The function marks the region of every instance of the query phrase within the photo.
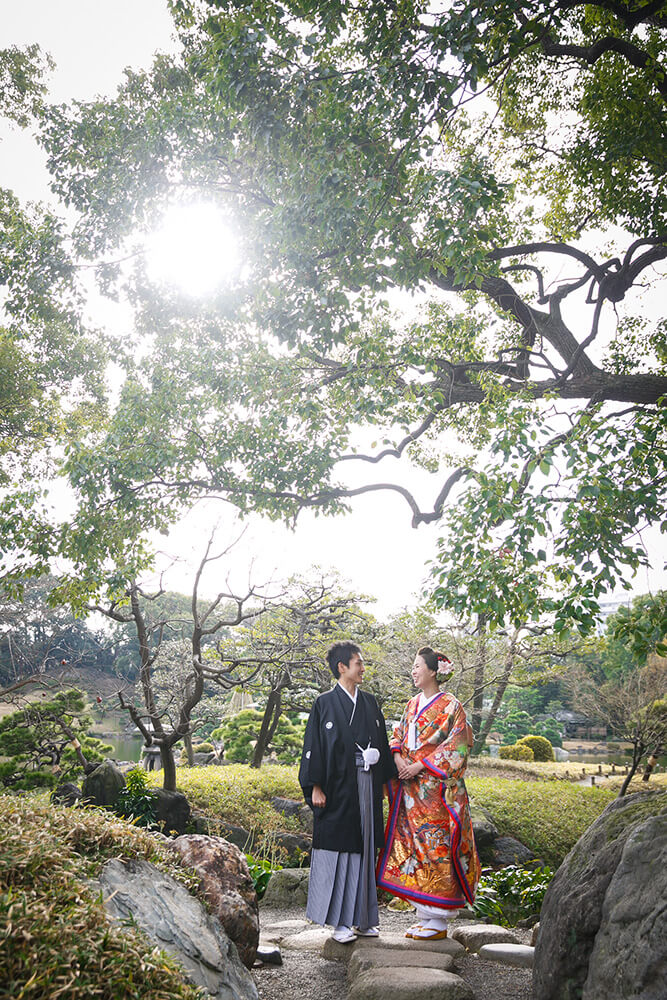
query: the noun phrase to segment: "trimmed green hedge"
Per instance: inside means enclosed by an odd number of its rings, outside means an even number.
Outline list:
[[[517,743],[499,747],[499,758],[506,759],[524,761],[532,761],[535,759],[532,749],[528,746]]]
[[[523,737],[517,741],[517,745],[529,747],[531,749],[535,761],[546,762],[552,762],[555,760],[552,745],[548,739],[543,736],[532,734]]]
[[[470,777],[465,780],[473,802],[489,811],[500,834],[514,837],[531,849],[538,857],[554,868],[558,867],[582,834],[617,794],[617,789],[598,787],[579,787],[568,782],[517,781],[504,779]]]

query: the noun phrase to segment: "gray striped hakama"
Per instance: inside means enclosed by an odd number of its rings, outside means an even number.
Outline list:
[[[373,793],[372,770],[364,771],[362,758],[357,756],[357,784],[359,797],[363,843],[363,854],[317,849],[312,850],[306,917],[316,923],[331,926],[355,926],[364,930],[378,924],[379,920],[375,874],[375,858],[373,812]]]

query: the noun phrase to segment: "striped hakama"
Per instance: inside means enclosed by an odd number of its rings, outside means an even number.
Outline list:
[[[365,772],[361,755],[356,755],[357,785],[359,797],[363,843],[363,854],[317,849],[312,850],[309,889],[306,916],[315,923],[336,927],[341,925],[363,929],[378,925],[379,919],[375,873],[375,857],[373,811],[373,786],[372,769]]]

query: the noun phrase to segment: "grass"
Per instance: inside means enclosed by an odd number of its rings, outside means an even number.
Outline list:
[[[0,978],[3,1000],[122,1000],[198,1000],[203,993],[185,983],[176,964],[135,929],[108,923],[101,900],[87,884],[109,857],[142,857],[192,887],[194,882],[155,837],[101,811],[51,806],[44,798],[0,795],[0,823],[4,834],[0,846]]]
[[[468,777],[465,782],[472,800],[489,811],[500,834],[516,838],[528,847],[541,859],[554,868],[559,866],[566,855],[589,825],[597,818],[609,802],[616,797],[617,789],[602,787],[587,788],[574,786],[568,782],[499,780],[487,777]]]
[[[587,775],[595,775],[599,773],[597,764],[586,764],[573,760],[565,762],[531,762],[485,757],[475,757],[468,763],[467,776],[483,776],[504,773],[509,773],[526,780],[560,780],[576,782],[584,777],[583,771]],[[602,775],[612,775],[612,764],[601,763]],[[618,764],[615,769],[618,775]]]
[[[273,808],[271,801],[275,796],[303,800],[302,792],[297,779],[298,770],[295,766],[275,765],[266,765],[260,769],[254,769],[241,763],[222,767],[217,766],[177,769],[176,783],[179,790],[185,794],[193,809],[203,812],[208,816],[242,827],[250,832],[260,832],[266,835],[285,830],[297,830],[301,828],[297,820],[280,814]],[[160,785],[162,779],[161,772],[150,772],[151,784]]]

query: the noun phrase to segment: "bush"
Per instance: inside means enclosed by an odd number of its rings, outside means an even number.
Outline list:
[[[212,743],[208,742],[203,742],[193,746],[193,753],[210,753],[214,752],[214,747]]]
[[[534,755],[532,749],[528,746],[517,743],[507,746],[501,746],[499,749],[499,755],[501,759],[517,760],[522,761],[534,761]]]
[[[126,786],[119,792],[114,811],[120,816],[132,820],[137,826],[154,827],[156,819],[156,805],[148,786],[148,774],[140,767],[134,767],[126,774]]]
[[[534,761],[551,762],[555,761],[552,745],[546,737],[538,735],[528,735],[521,738],[517,743],[518,746],[525,746],[531,748]]]
[[[465,779],[474,804],[481,806],[489,811],[500,834],[514,837],[530,848],[536,856],[553,868],[557,868],[582,834],[616,796],[617,789],[606,787],[583,788],[568,782],[511,780],[470,776]]]
[[[488,918],[504,926],[514,927],[518,921],[539,914],[546,891],[554,873],[549,866],[532,869],[528,869],[517,866],[508,866],[498,871],[484,868],[478,887],[473,910],[477,917]]]
[[[200,990],[185,984],[176,963],[133,927],[108,922],[99,896],[89,884],[107,857],[145,858],[192,888],[198,880],[184,871],[155,837],[101,810],[64,808],[36,802],[34,798],[19,798],[0,795],[0,823],[4,832],[0,845],[0,974],[2,996],[43,1000],[57,996],[64,1000],[83,1000],[88,997],[152,1000],[199,1000]]]

